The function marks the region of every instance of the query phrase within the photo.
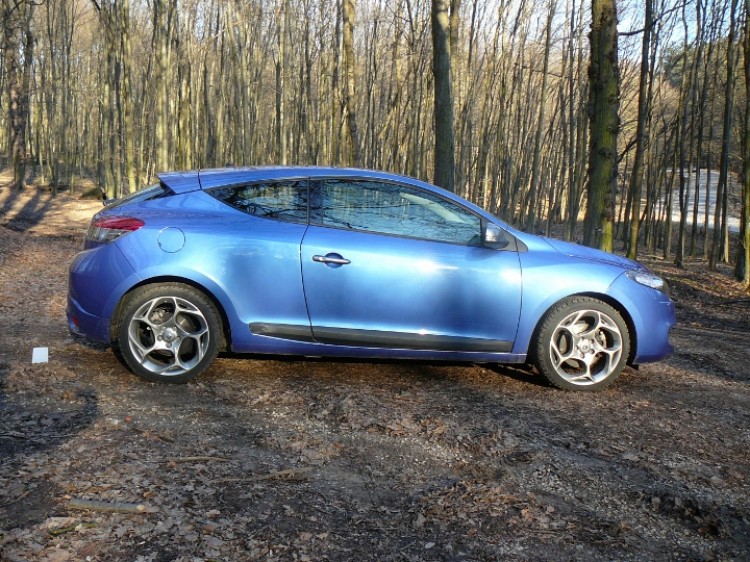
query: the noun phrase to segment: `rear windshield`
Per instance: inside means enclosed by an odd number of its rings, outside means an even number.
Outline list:
[[[134,203],[138,203],[171,195],[173,193],[164,184],[160,183],[161,184],[155,184],[121,198],[113,201],[105,205],[105,209],[113,209],[125,204]]]

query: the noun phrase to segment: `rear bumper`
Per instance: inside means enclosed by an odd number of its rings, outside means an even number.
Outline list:
[[[66,313],[67,317],[68,327],[71,333],[80,336],[104,343],[109,343],[109,332],[107,324],[101,317],[89,313],[73,298],[69,294]]]
[[[83,251],[74,258],[69,269],[67,308],[67,321],[71,332],[99,342],[110,344],[110,321],[116,306],[127,289],[138,280],[128,262],[113,243],[97,248]]]

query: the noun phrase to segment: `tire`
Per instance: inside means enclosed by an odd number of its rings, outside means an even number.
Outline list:
[[[218,311],[210,299],[203,293],[189,286],[176,283],[146,285],[133,291],[123,303],[117,323],[118,332],[115,341],[116,353],[134,373],[149,381],[169,383],[185,383],[195,378],[205,371],[217,355],[223,338],[222,325]]]
[[[531,345],[531,358],[537,368],[550,384],[560,389],[584,391],[599,391],[611,385],[623,370],[630,353],[630,335],[626,324],[619,312],[611,306],[599,300],[588,297],[571,297],[556,304],[544,316],[535,334],[535,339]]]

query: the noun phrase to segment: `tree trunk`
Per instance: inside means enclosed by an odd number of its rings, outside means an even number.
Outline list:
[[[345,87],[344,104],[347,117],[349,145],[349,164],[358,167],[362,165],[356,113],[356,88],[354,46],[355,8],[355,0],[343,0],[343,52],[345,79]]]
[[[4,65],[6,86],[8,97],[7,132],[7,146],[10,152],[13,172],[13,186],[19,188],[25,187],[25,181],[27,158],[26,142],[29,119],[29,87],[33,56],[34,41],[31,29],[31,20],[36,4],[9,0],[3,0],[2,7]],[[24,49],[24,64],[22,70],[19,62],[21,43]]]
[[[620,90],[617,46],[618,42],[616,0],[592,0],[592,26],[590,34],[590,45],[591,49],[589,71],[590,86],[589,99],[590,138],[588,204],[584,225],[584,244],[608,251],[613,250],[613,233],[614,209],[617,175],[617,157],[616,142],[620,124],[618,115]]]
[[[135,163],[135,150],[132,100],[131,75],[132,68],[130,34],[129,0],[122,0],[119,10],[120,28],[120,50],[122,66],[122,88],[121,92],[122,96],[121,106],[122,110],[122,135],[124,147],[124,166],[129,194],[137,191],[137,173]]]
[[[706,214],[702,227],[699,221],[699,202],[701,198],[701,191],[700,180],[702,167],[706,167],[706,185],[704,193],[704,213],[707,213],[709,207],[708,202],[710,195],[709,185],[711,176],[710,157],[704,162],[704,152],[705,126],[707,121],[709,89],[710,80],[709,75],[709,69],[713,64],[713,52],[716,42],[715,33],[712,29],[707,39],[708,43],[706,55],[703,60],[702,77],[702,83],[698,101],[697,115],[696,150],[697,159],[696,198],[693,210],[693,222],[691,235],[690,252],[691,257],[695,257],[698,250],[698,235],[701,240],[703,257],[705,257],[708,219]],[[707,20],[705,18],[706,10],[703,9],[704,19],[700,24],[705,29]],[[710,150],[710,138],[708,145]]]
[[[537,203],[538,183],[540,182],[539,165],[541,150],[541,145],[544,129],[545,113],[547,97],[549,64],[552,29],[552,23],[556,8],[556,0],[550,0],[548,10],[548,15],[546,24],[544,57],[542,73],[542,84],[540,90],[540,96],[539,107],[532,158],[533,159],[531,173],[528,212],[526,223],[526,232],[534,233]]]
[[[277,164],[286,165],[287,161],[287,147],[284,122],[285,116],[284,97],[285,85],[286,37],[286,25],[288,9],[287,3],[283,2],[280,6],[277,16],[277,58],[275,67],[276,75],[276,151]]]
[[[630,178],[630,192],[632,199],[630,232],[627,257],[631,259],[637,259],[639,238],[644,158],[647,147],[648,133],[647,129],[649,98],[650,70],[649,72],[650,55],[651,31],[653,24],[653,0],[645,0],[645,20],[642,43],[638,104],[636,134],[636,143],[633,167]]]
[[[575,13],[571,14],[569,46],[569,54],[571,62],[568,78],[568,120],[570,124],[570,145],[568,149],[568,199],[567,220],[565,224],[564,238],[569,241],[573,240],[579,213],[583,190],[582,185],[585,174],[581,171],[585,164],[584,154],[586,145],[585,136],[587,130],[582,104],[577,102],[585,96],[583,88],[579,84],[584,64],[583,50],[583,26],[584,11],[583,0],[578,8],[578,18],[577,29],[574,17]],[[577,51],[575,66],[573,62],[573,55]],[[575,12],[575,2],[573,2],[573,12]]]
[[[750,293],[750,155],[750,110],[746,108],[745,113],[742,149],[743,153],[742,164],[742,213],[738,249],[738,253],[735,270],[735,277],[743,283],[746,292]],[[750,0],[745,0],[745,22],[743,46],[744,54],[744,76],[746,97],[750,101]]]
[[[693,72],[697,59],[697,55],[689,70],[687,63],[683,65],[681,78],[680,93],[678,107],[678,145],[677,149],[679,188],[678,206],[680,218],[677,231],[678,237],[674,263],[678,268],[683,266],[685,250],[685,240],[691,175],[690,171],[690,150],[686,148],[687,137],[692,138],[692,127],[688,127],[688,118],[691,108],[688,99],[695,90],[695,82]],[[683,52],[688,53],[688,29],[686,13],[686,8],[683,4],[682,19],[684,27]],[[667,211],[671,213],[671,206]]]
[[[454,180],[455,172],[454,149],[455,145],[453,115],[452,84],[451,86],[449,4],[448,0],[432,0],[431,19],[432,28],[433,58],[432,67],[434,79],[434,120],[435,142],[434,167],[434,180],[435,184],[450,191],[455,191]]]
[[[709,257],[709,269],[714,270],[718,259],[725,249],[722,238],[722,232],[725,228],[726,219],[726,204],[729,180],[729,161],[731,146],[731,132],[733,112],[735,71],[735,57],[736,11],[738,0],[731,0],[729,33],[727,39],[727,72],[724,96],[724,107],[722,143],[717,191],[716,209],[713,234],[713,242]]]
[[[17,131],[16,144],[13,151],[14,155],[14,176],[19,182],[19,187],[25,186],[25,181],[27,165],[27,139],[29,135],[30,115],[30,100],[31,78],[34,55],[35,41],[32,33],[31,22],[36,3],[28,3],[23,11],[21,20],[22,26],[22,34],[24,41],[24,60],[18,111],[16,123],[14,127]]]
[[[156,66],[157,70],[156,83],[157,92],[156,99],[156,171],[168,170],[173,166],[170,157],[172,151],[170,133],[171,122],[170,101],[170,89],[173,83],[170,76],[172,31],[176,9],[176,0],[154,0],[154,34],[153,43],[156,56]]]

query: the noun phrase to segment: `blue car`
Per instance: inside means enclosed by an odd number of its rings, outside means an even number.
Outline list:
[[[636,262],[612,254],[515,230],[484,210],[451,193],[413,178],[367,170],[314,167],[256,167],[163,173],[158,184],[111,203],[93,217],[82,250],[70,267],[67,315],[71,332],[109,345],[133,372],[150,381],[182,383],[199,376],[220,352],[326,357],[387,358],[481,362],[532,363],[551,384],[562,389],[599,390],[611,384],[626,366],[659,360],[672,352],[668,337],[676,315],[664,281]]]

